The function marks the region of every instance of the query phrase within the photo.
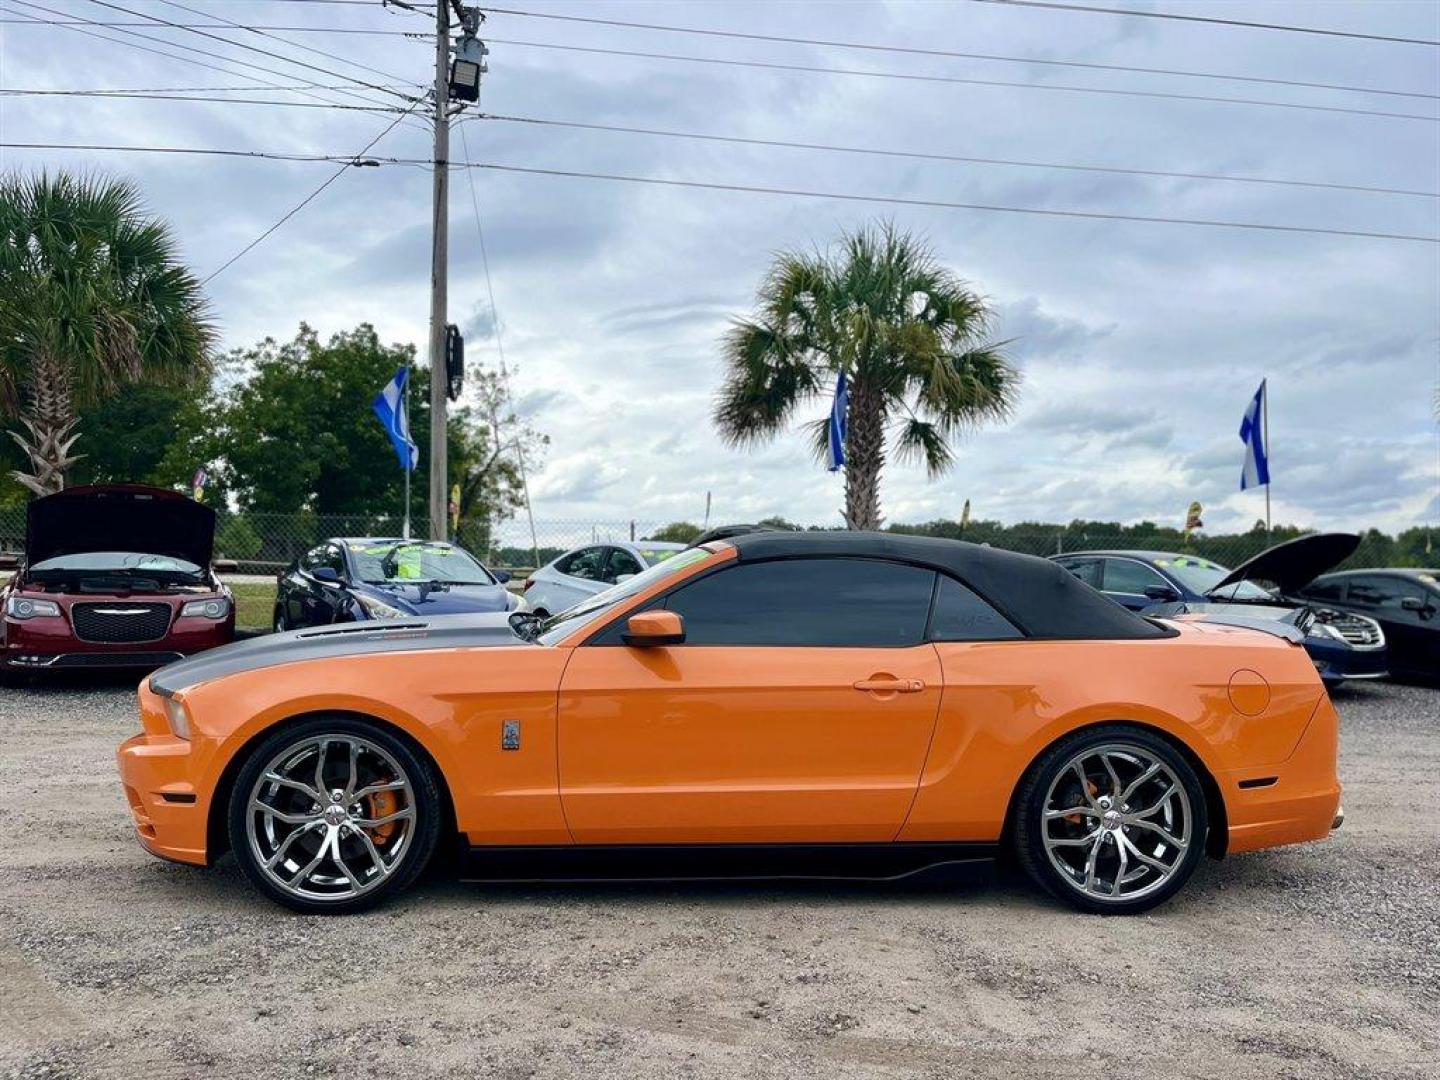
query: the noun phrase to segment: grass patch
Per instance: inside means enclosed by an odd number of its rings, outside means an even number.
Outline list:
[[[275,583],[244,582],[229,585],[236,604],[236,624],[238,629],[268,631],[272,629],[276,589]]]

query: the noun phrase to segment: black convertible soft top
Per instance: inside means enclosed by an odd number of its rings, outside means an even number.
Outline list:
[[[806,557],[880,558],[926,567],[955,577],[981,595],[1031,637],[1057,639],[1139,639],[1171,636],[1173,632],[1133,613],[1089,587],[1060,565],[1045,559],[950,539],[887,533],[848,531],[820,532],[765,531],[736,536],[726,541],[737,549],[740,561]]]

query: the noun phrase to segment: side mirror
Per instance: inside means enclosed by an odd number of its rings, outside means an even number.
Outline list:
[[[311,575],[315,580],[328,585],[337,585],[341,583],[341,578],[339,574],[333,567],[321,566],[311,571]]]
[[[1173,589],[1166,586],[1150,586],[1145,588],[1144,595],[1148,598],[1160,602],[1174,602],[1180,599],[1179,594]]]
[[[512,580],[512,574],[507,570],[495,570],[491,572],[499,584],[506,584]]]
[[[1412,597],[1404,597],[1401,601],[1402,610],[1419,614],[1423,618],[1429,619],[1435,612],[1435,607],[1422,598]],[[0,561],[0,566],[5,565]]]
[[[238,570],[238,561],[230,559],[218,559],[213,561],[212,566],[213,570],[217,573],[236,573]]]
[[[652,610],[633,615],[627,621],[626,632],[621,636],[626,645],[633,647],[656,647],[682,644],[685,639],[683,619],[676,613],[663,610]]]

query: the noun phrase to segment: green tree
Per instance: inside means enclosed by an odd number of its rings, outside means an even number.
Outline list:
[[[238,382],[223,398],[212,423],[208,449],[191,453],[217,463],[221,477],[243,509],[256,512],[371,515],[401,510],[404,477],[392,445],[372,409],[373,398],[416,353],[412,345],[383,345],[372,326],[366,324],[323,341],[304,324],[293,341],[282,344],[270,339],[227,358]],[[547,440],[504,413],[501,389],[483,366],[471,362],[466,380],[480,402],[454,410],[448,417],[449,481],[461,486],[461,530],[470,542],[486,546],[490,524],[511,515],[524,501],[515,449],[518,441],[528,463],[538,462]],[[425,450],[429,437],[429,372],[413,367],[409,397],[411,435],[421,450],[421,466],[412,477],[410,510],[416,523],[428,520]]]
[[[849,528],[872,529],[881,526],[879,480],[890,438],[897,458],[924,461],[931,476],[939,476],[954,464],[950,442],[966,429],[1010,415],[1021,377],[1004,357],[1000,346],[987,340],[993,315],[984,300],[937,260],[922,241],[888,224],[844,235],[832,253],[778,255],[759,291],[754,317],[736,321],[722,343],[727,372],[714,415],[721,436],[737,447],[762,442],[784,429],[800,406],[828,395],[840,372],[849,378],[845,516]],[[827,443],[827,416],[810,424],[813,448],[822,457]]]
[[[685,521],[671,522],[650,534],[650,540],[688,544],[693,542],[702,532],[701,526]]]
[[[24,177],[13,173],[0,178],[0,411],[19,420],[25,432],[9,432],[27,456],[30,472],[14,471],[14,478],[38,495],[60,490],[78,457],[72,452],[80,436],[78,412],[103,401],[123,385],[143,380],[202,386],[208,381],[213,330],[198,279],[178,260],[174,238],[165,223],[149,215],[131,183],[61,174]]]

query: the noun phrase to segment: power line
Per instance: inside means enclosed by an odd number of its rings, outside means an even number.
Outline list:
[[[214,15],[209,17],[234,28],[253,33],[261,37],[281,42],[297,49],[387,78],[405,81],[405,77],[384,71],[368,64],[363,64],[349,58],[293,41],[258,27],[248,26]],[[185,12],[206,16],[206,13],[172,0],[160,0],[161,3]],[[186,25],[185,29],[194,30],[198,28]]]
[[[345,163],[313,191],[272,225],[201,281],[202,286],[207,284],[260,244],[323,192],[351,167],[353,163]],[[355,155],[354,165],[362,165],[361,158],[405,119],[421,102],[415,102],[405,112],[398,116]]]
[[[1041,161],[987,158],[928,152],[910,151],[720,135],[704,133],[491,114],[479,114],[471,119],[595,131],[656,136],[736,144],[797,149],[973,164],[1089,172],[1148,177],[1243,183],[1433,198],[1440,198],[1440,192],[1337,183],[1234,175],[1089,165]]]
[[[531,167],[494,163],[450,163],[450,168],[482,169],[517,174],[598,180],[726,192],[751,193],[906,206],[977,211],[1103,221],[1113,221],[1377,239],[1440,244],[1440,237],[1386,232],[1213,219],[1203,219],[1016,206],[812,190]],[[362,155],[291,155],[254,151],[202,148],[13,142],[0,142],[2,148],[217,155],[297,161],[330,162],[365,165],[433,166],[431,159],[384,157],[357,160]]]
[[[744,32],[583,16],[487,7],[486,13],[536,19],[712,37],[912,55],[1041,65],[1084,69],[1198,78],[1431,99],[1440,99],[1440,95],[1353,85],[1188,70],[965,52],[940,49]]]
[[[376,105],[355,105],[316,101],[282,101],[246,98],[220,97],[181,93],[106,91],[101,92],[79,91],[16,89],[0,88],[0,96],[81,97],[96,99],[111,99],[228,104],[237,104],[383,113],[403,113],[408,111],[398,106]]]
[[[275,69],[230,56],[137,31],[121,30],[119,33],[182,51],[212,58],[237,67],[255,70],[293,80],[297,77],[295,72]],[[64,28],[114,43],[122,44],[228,74],[250,79],[260,84],[274,87],[278,85],[245,73],[219,67],[150,47],[138,45],[133,42],[97,33],[78,26],[64,25]],[[68,18],[69,14],[28,0],[8,0],[21,6]],[[334,91],[351,98],[374,104],[372,99],[351,89]],[[342,74],[338,78],[347,80],[348,85],[354,86],[358,81]],[[316,100],[327,101],[332,99],[313,94],[306,94]],[[81,20],[88,25],[93,20]],[[396,95],[409,100],[408,95]]]
[[[224,29],[228,26],[263,32],[320,33],[328,35],[356,35],[398,37],[422,42],[424,35],[411,31],[333,26],[265,25],[244,25],[222,22],[205,23],[175,23],[175,27],[181,29]],[[153,22],[146,20],[95,20],[88,23],[76,20],[47,23],[43,20],[19,18],[2,18],[0,24],[29,25],[92,25],[110,28],[132,28],[154,26]]]
[[[201,29],[187,28],[170,20],[143,12],[138,12],[104,0],[87,0],[91,4],[140,18],[148,18],[161,25],[187,32],[314,71],[340,79],[348,79],[366,88],[401,97],[410,100],[406,96],[380,86],[359,79],[269,50],[230,39]]]
[[[1424,39],[1346,31],[1335,29],[1247,21],[1164,12],[1052,2],[1045,0],[972,0],[978,2],[1009,6],[1151,18],[1248,28],[1375,41],[1433,46],[1440,45],[1440,40]]]
[[[1090,87],[1066,84],[1038,83],[828,67],[748,60],[729,59],[517,40],[487,37],[488,43],[561,51],[785,71],[805,73],[891,79],[918,82],[1004,87],[1037,90],[1255,106],[1423,121],[1440,124],[1440,116],[1434,116],[1312,104],[1128,89]]]
[[[43,95],[98,96],[115,95],[138,96],[181,94],[210,94],[258,91],[262,89],[272,89],[277,91],[296,92],[311,90],[334,90],[347,89],[354,84],[326,84],[304,83],[290,85],[257,83],[252,85],[234,86],[153,87],[147,88],[111,87],[59,90],[44,88],[3,88],[4,93],[24,95]],[[424,89],[420,84],[401,83],[393,87],[398,90],[410,89],[415,90]],[[383,105],[377,108],[400,110],[400,106]],[[181,55],[174,59],[186,60]]]
[[[293,80],[297,77],[295,72],[279,70],[238,58],[136,31],[119,30],[126,38],[118,38],[66,23],[63,28],[111,43],[119,44],[226,74],[245,78],[268,88],[285,89],[281,84],[227,67],[222,67],[168,50],[178,50],[219,60],[227,64]],[[342,75],[347,81],[344,88],[328,88],[329,93],[370,104],[376,104],[374,99],[354,89],[355,79]],[[68,14],[29,0],[8,0],[25,7],[68,18]],[[302,89],[294,91],[315,101],[335,103],[333,97]],[[131,37],[169,47],[160,49],[128,40]],[[427,131],[423,121],[412,117],[412,121]],[[415,100],[411,95],[397,94],[407,100]],[[321,84],[311,84],[315,89],[321,88]],[[82,19],[87,25],[94,21]]]

